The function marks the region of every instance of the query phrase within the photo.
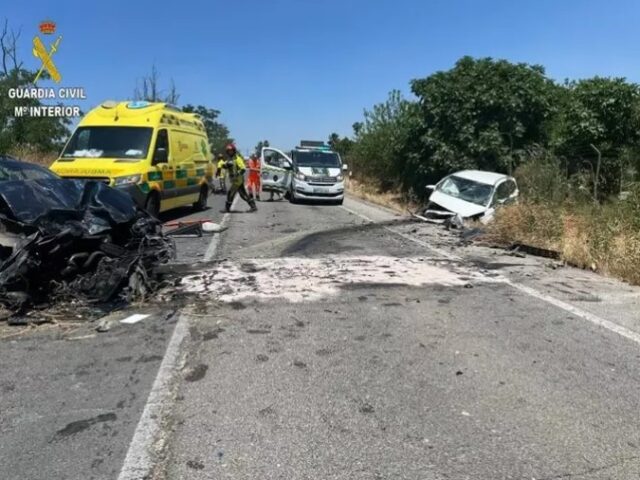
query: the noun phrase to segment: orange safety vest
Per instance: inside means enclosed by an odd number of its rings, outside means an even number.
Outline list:
[[[248,177],[250,181],[257,182],[260,180],[260,167],[261,169],[260,160],[258,159],[250,159],[248,163],[249,171],[249,173]]]

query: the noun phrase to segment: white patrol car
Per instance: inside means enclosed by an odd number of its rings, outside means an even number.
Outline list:
[[[281,193],[286,195],[292,203],[307,201],[342,204],[344,199],[344,174],[349,168],[343,164],[339,155],[322,142],[312,141],[302,141],[300,147],[296,147],[289,156],[280,150],[270,147],[263,148],[261,153],[262,187],[264,191]]]

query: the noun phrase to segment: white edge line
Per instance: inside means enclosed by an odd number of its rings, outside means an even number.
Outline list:
[[[517,283],[505,278],[504,283],[530,296],[543,301],[563,310],[573,315],[588,321],[597,326],[604,328],[636,343],[640,345],[640,333],[634,331],[574,306],[523,284]],[[451,260],[462,260],[462,258],[451,254],[420,240],[402,232],[399,232],[389,227],[382,227],[387,230],[406,239],[425,247],[438,254],[442,255]],[[373,220],[360,213],[345,207],[341,207],[345,210],[371,223],[375,223]]]
[[[222,232],[214,233],[210,243],[209,244],[204,256],[204,261],[210,261],[214,257],[217,252],[219,244],[220,238]],[[230,213],[226,212],[223,217],[220,223],[221,227],[225,227],[228,222],[230,217]],[[239,197],[236,195],[232,204],[231,209],[234,208]]]
[[[180,355],[181,346],[188,333],[188,319],[186,315],[180,314],[157,374],[149,394],[143,411],[137,425],[117,480],[139,480],[148,477],[154,465],[154,459],[152,449],[162,427],[162,420],[167,401],[171,395],[171,385],[175,374],[178,370],[181,362]],[[221,232],[214,234],[205,254],[205,260],[211,260],[217,252]],[[226,225],[230,217],[230,213],[225,213],[221,222],[222,227]]]
[[[140,321],[149,317],[151,315],[147,314],[133,314],[121,320],[120,319],[120,323],[127,324],[134,324]]]
[[[188,332],[188,322],[185,316],[180,315],[148,397],[143,411],[131,441],[122,467],[118,476],[118,480],[139,480],[147,477],[153,467],[152,448],[155,440],[161,428],[162,417],[166,401],[171,396],[171,382],[174,372],[178,369],[180,361],[180,347]]]

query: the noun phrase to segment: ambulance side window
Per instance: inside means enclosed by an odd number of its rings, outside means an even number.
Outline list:
[[[155,165],[168,162],[169,152],[169,146],[168,133],[166,129],[159,130],[157,135],[153,158],[152,164]]]

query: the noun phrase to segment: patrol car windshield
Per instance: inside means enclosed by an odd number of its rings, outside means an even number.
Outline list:
[[[313,151],[292,151],[292,161],[299,167],[313,167],[336,168],[340,168],[341,164],[339,156],[335,153],[331,152]]]
[[[141,159],[146,158],[149,147],[153,129],[146,127],[122,127],[100,126],[91,126],[89,127],[79,127],[73,135],[62,153],[62,158],[108,158]]]

